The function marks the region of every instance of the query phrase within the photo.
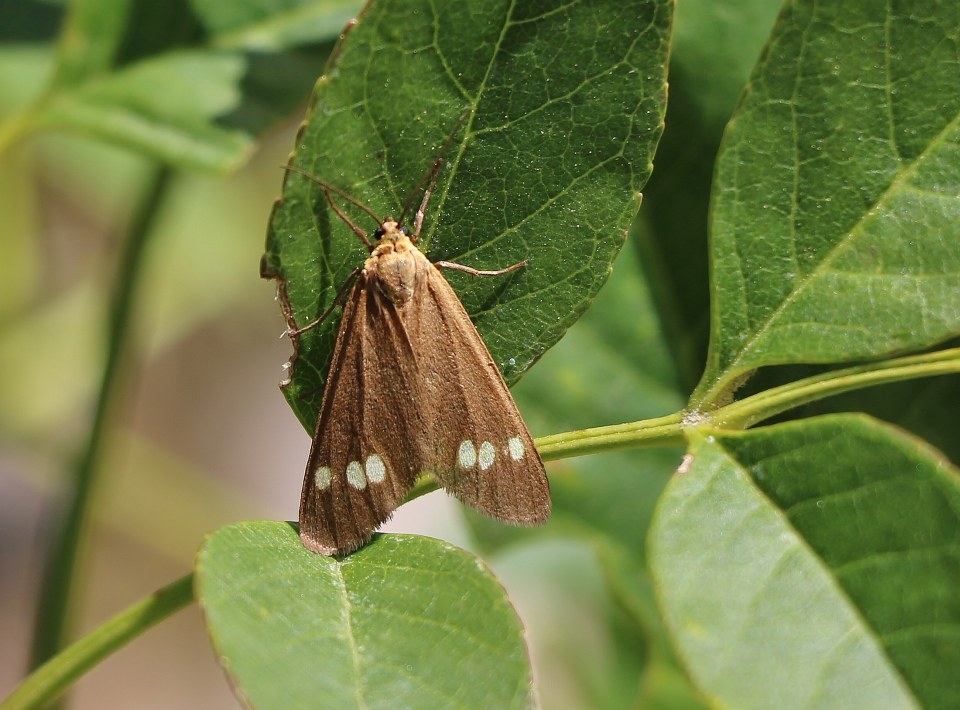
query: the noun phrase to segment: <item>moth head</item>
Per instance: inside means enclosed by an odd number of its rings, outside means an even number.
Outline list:
[[[409,238],[409,231],[407,227],[398,223],[391,218],[387,218],[373,234],[374,239],[380,244],[386,243],[395,243],[401,240]]]

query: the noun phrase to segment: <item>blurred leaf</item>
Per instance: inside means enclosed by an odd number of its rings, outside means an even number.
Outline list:
[[[53,54],[49,47],[43,45],[18,44],[14,45],[0,45],[0,129],[16,118],[17,114],[32,102],[37,100],[44,84],[53,71]]]
[[[647,661],[640,678],[633,707],[644,708],[694,710],[705,706],[676,658],[657,606],[650,576],[643,559],[639,559],[636,550],[619,545],[611,538],[594,542],[609,585],[625,616],[632,622],[629,627],[635,635],[634,643],[644,643]]]
[[[713,329],[709,363],[694,402],[715,402],[746,373],[759,366],[778,363],[844,361],[928,346],[960,331],[960,238],[960,184],[955,157],[960,143],[960,59],[956,36],[960,21],[960,4],[924,0],[900,11],[878,2],[862,4],[800,2],[789,6],[780,19],[738,113],[727,133],[717,167],[713,216]]]
[[[236,55],[211,53],[207,51],[187,51],[168,54],[156,60],[146,60],[47,100],[37,122],[42,127],[65,129],[122,144],[177,164],[209,169],[232,169],[245,159],[251,149],[251,137],[239,131],[220,128],[212,123],[215,118],[235,108],[241,99],[237,86],[245,71],[244,59]]]
[[[954,671],[960,663],[960,600],[955,593],[960,583],[960,478],[940,454],[898,430],[861,415],[838,415],[739,433],[719,434],[692,442],[693,463],[686,473],[675,477],[662,498],[651,534],[651,565],[668,626],[697,684],[716,704],[733,707],[956,707],[960,701],[960,678]]]
[[[292,524],[253,522],[226,527],[209,536],[197,560],[197,591],[215,647],[240,696],[257,710],[315,707],[431,707],[526,708],[532,704],[532,681],[521,625],[502,588],[478,559],[439,540],[401,535],[381,536],[354,554],[340,560],[315,554],[304,549]]]
[[[481,279],[453,273],[449,277],[508,380],[516,380],[581,314],[605,280],[636,207],[636,194],[646,178],[662,121],[669,4],[660,0],[587,2],[583,0],[547,6],[512,5],[508,2],[434,5],[424,1],[373,3],[347,38],[336,66],[318,86],[293,163],[343,189],[381,215],[397,215],[448,137],[452,139],[429,209],[420,245],[432,260],[458,261],[478,268],[502,267],[530,258],[527,268],[504,278]],[[307,323],[324,311],[349,273],[364,261],[365,247],[328,209],[321,187],[291,172],[271,223],[263,274],[282,280],[297,324]],[[287,398],[308,431],[314,426],[338,319],[332,318],[300,337],[299,356]],[[466,124],[452,135],[462,115]]]
[[[274,52],[316,42],[320,39],[336,37],[352,17],[359,12],[362,6],[361,0],[258,0],[240,3],[225,3],[220,0],[192,0],[192,5],[199,14],[204,25],[217,39],[218,46]]]
[[[58,4],[44,0],[17,0],[13,2],[0,2],[0,44],[8,45],[13,44],[20,45],[48,41],[54,36],[60,25],[62,9]]]
[[[645,647],[635,636],[635,628],[619,613],[607,590],[592,547],[577,540],[543,537],[529,544],[511,547],[490,560],[494,573],[509,591],[511,600],[521,617],[529,640],[540,708],[605,708],[630,707],[636,694],[645,661]]]
[[[6,440],[45,440],[45,449],[52,449],[52,435],[59,431],[50,424],[63,424],[65,415],[74,410],[80,400],[95,390],[97,379],[96,364],[101,361],[103,345],[98,331],[91,325],[98,325],[95,316],[101,303],[100,285],[92,275],[61,296],[6,322],[0,334],[0,431]],[[58,343],[61,332],[74,336],[63,341],[63,349],[48,349],[52,333]],[[70,356],[64,359],[64,351],[68,347]],[[30,383],[42,381],[42,388]],[[44,343],[45,347],[37,349],[37,343]]]
[[[60,89],[75,86],[106,72],[114,65],[116,54],[123,40],[130,14],[136,0],[113,0],[106,2],[99,0],[74,0],[70,4],[62,25],[57,50],[57,65],[51,88]]]
[[[53,77],[44,96],[0,128],[0,151],[23,134],[43,129],[66,131],[115,143],[182,167],[221,172],[234,170],[250,155],[255,138],[286,115],[304,99],[351,10],[359,9],[359,0],[330,2],[239,4],[219,3],[220,11],[200,2],[199,16],[187,0],[158,3],[147,0],[80,0],[70,3],[61,34]]]
[[[781,0],[740,0],[730,3],[707,0],[685,0],[677,5],[671,51],[669,98],[664,135],[657,150],[654,173],[644,191],[644,206],[640,214],[647,228],[633,242],[642,256],[685,393],[692,390],[701,374],[706,355],[709,324],[709,291],[707,233],[708,213],[715,159],[723,131],[780,8]]]

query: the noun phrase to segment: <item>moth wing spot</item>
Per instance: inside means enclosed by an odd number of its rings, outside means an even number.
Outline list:
[[[496,453],[493,444],[487,441],[481,444],[479,451],[478,460],[479,466],[481,470],[486,470],[491,467],[494,462]]]
[[[346,468],[346,474],[348,482],[352,487],[358,490],[362,490],[366,487],[367,481],[366,477],[360,463],[356,461],[351,461]]]
[[[515,461],[519,461],[523,459],[525,452],[524,445],[522,439],[518,437],[511,437],[507,443],[509,455]]]
[[[332,479],[332,473],[330,467],[326,466],[318,466],[315,471],[314,476],[314,482],[317,488],[321,490],[326,490],[330,486]]]
[[[382,458],[377,454],[372,454],[366,458],[365,466],[366,480],[371,483],[380,483],[384,481],[386,477],[386,467]]]
[[[462,468],[466,469],[471,468],[477,463],[477,451],[472,441],[466,440],[460,443],[458,451],[457,458],[458,465]]]

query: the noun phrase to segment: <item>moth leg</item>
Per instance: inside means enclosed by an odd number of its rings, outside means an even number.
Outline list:
[[[332,312],[337,306],[342,304],[353,282],[363,269],[358,267],[349,275],[340,289],[333,302],[327,310],[316,319],[304,326],[297,328],[289,328],[284,334],[290,337],[295,337],[321,324]]]
[[[452,262],[440,261],[433,263],[437,267],[460,271],[475,276],[499,276],[516,270],[524,267],[528,265],[528,260],[524,260],[513,265],[497,270],[480,270],[467,266]]]

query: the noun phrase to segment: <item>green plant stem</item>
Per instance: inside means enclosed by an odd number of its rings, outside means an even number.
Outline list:
[[[156,171],[145,197],[136,214],[118,266],[116,283],[111,297],[106,355],[95,410],[85,446],[77,459],[65,498],[63,515],[47,558],[39,598],[30,661],[31,667],[37,667],[58,652],[64,643],[81,556],[80,551],[88,533],[90,502],[96,487],[101,452],[109,414],[117,391],[130,328],[130,321],[146,248],[154,221],[170,179],[170,169],[163,168]]]
[[[683,445],[684,430],[707,422],[711,427],[746,428],[796,407],[853,390],[915,378],[960,373],[960,347],[921,355],[910,356],[837,370],[801,380],[765,391],[707,413],[693,412],[679,412],[668,416],[618,425],[600,427],[542,437],[535,441],[544,461],[622,449]]]
[[[193,575],[188,575],[153,593],[150,597],[132,605],[77,641],[42,665],[22,682],[0,705],[0,710],[24,710],[43,707],[53,701],[84,673],[113,652],[160,621],[168,617],[188,605],[193,599]]]
[[[685,441],[683,433],[683,414],[679,412],[668,416],[622,424],[599,427],[553,435],[538,438],[535,442],[543,460],[552,460],[608,451],[630,448],[644,448],[682,445]]]
[[[842,369],[807,378],[762,392],[732,403],[709,414],[711,426],[742,429],[802,405],[854,390],[916,378],[960,373],[960,348],[952,348],[925,354],[905,357]]]
[[[796,407],[853,390],[915,378],[960,373],[960,347],[916,356],[910,356],[843,369],[804,379],[759,393],[708,413],[694,412],[681,412],[658,418],[557,434],[538,438],[535,443],[544,461],[625,449],[684,445],[685,439],[684,430],[706,424],[712,427],[744,429]],[[437,489],[439,485],[431,478],[425,477],[408,493],[407,502]]]

